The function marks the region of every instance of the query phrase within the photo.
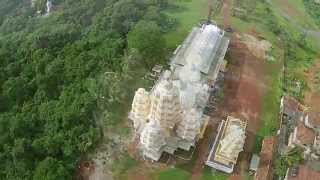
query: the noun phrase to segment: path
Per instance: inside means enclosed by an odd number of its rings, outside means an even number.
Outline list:
[[[197,158],[192,169],[192,173],[191,180],[197,180],[201,179],[202,174],[204,166],[204,162],[206,161],[209,151],[208,147],[209,147],[210,140],[210,136],[215,132],[218,126],[218,121],[211,119],[210,119],[209,123],[205,132],[204,136],[199,142],[197,145],[197,153],[194,155],[197,155]]]
[[[230,12],[232,4],[231,5],[231,0],[223,0],[223,4],[222,8],[223,14],[224,18],[223,16],[224,28],[225,28],[229,27],[231,24],[231,12]]]

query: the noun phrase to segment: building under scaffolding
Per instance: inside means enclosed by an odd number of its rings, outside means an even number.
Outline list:
[[[228,116],[226,121],[222,121],[218,129],[218,133],[213,144],[212,144],[210,153],[205,164],[211,167],[227,173],[232,173],[237,160],[239,154],[243,149],[245,141],[245,137],[246,122],[239,119],[234,118],[230,116]]]
[[[159,160],[163,151],[172,154],[179,148],[188,151],[202,136],[207,124],[209,118],[203,113],[208,101],[210,93],[210,88],[214,83],[221,67],[224,63],[224,57],[228,48],[229,40],[225,35],[223,30],[220,30],[215,24],[205,24],[200,27],[195,27],[183,43],[176,50],[170,62],[170,70],[163,72],[159,79],[149,93],[141,88],[136,91],[129,117],[133,122],[135,131],[140,137],[140,147],[144,156],[155,161]]]

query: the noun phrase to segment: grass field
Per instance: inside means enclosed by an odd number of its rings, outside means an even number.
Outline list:
[[[275,7],[272,8],[278,13],[284,16],[288,19],[293,23],[302,27],[310,29],[317,29],[317,27],[315,23],[312,18],[311,18],[307,12],[303,3],[303,0],[270,0],[271,4]]]
[[[188,180],[191,176],[190,172],[184,170],[179,168],[170,168],[159,172],[156,174],[156,178],[154,179],[159,180]]]
[[[212,169],[208,167],[206,167],[203,169],[203,173],[201,179],[202,180],[227,180],[228,176],[228,175],[225,174],[217,171],[212,171]]]
[[[135,159],[131,157],[127,154],[124,154],[119,160],[114,163],[112,168],[113,170],[113,176],[118,180],[127,180],[128,178],[128,174],[126,172],[130,169],[135,167],[138,163]]]
[[[209,1],[213,1],[215,0],[174,0],[172,4],[176,7],[174,7],[169,9],[166,13],[171,17],[173,17],[177,19],[179,24],[178,25],[177,29],[174,30],[164,35],[167,43],[168,48],[173,49],[175,49],[185,38],[191,30],[194,25],[198,24],[200,20],[206,18],[209,10],[208,6],[209,2]]]
[[[268,136],[275,135],[277,130],[279,126],[279,119],[280,101],[282,94],[281,70],[281,66],[278,64],[269,64],[270,67],[268,68],[270,76],[269,84],[267,87],[266,92],[263,98],[262,103],[261,125],[256,135],[256,140],[255,147],[253,151],[255,153],[259,153],[261,149],[261,145],[262,143],[263,137]],[[275,68],[270,68],[273,67]]]

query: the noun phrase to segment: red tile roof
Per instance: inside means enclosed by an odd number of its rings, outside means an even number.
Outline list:
[[[304,122],[299,121],[297,127],[297,138],[296,136],[297,140],[298,140],[303,144],[313,144],[315,137],[315,132],[311,129],[307,127],[302,123]]]
[[[298,174],[294,177],[291,176],[289,172],[288,176],[288,180],[319,180],[320,178],[320,172],[315,171],[308,167],[304,165],[300,165],[299,167]]]
[[[267,136],[269,137],[265,137],[262,143],[262,147],[260,155],[269,160],[272,160],[273,158],[274,153],[276,146],[277,142],[277,138],[273,136]]]
[[[309,120],[312,126],[320,127],[320,112],[310,112],[309,115]]]
[[[298,111],[299,109],[300,104],[299,101],[294,98],[293,98],[289,96],[284,96],[284,106],[292,111]]]

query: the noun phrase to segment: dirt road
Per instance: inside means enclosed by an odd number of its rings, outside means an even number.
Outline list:
[[[224,0],[223,3],[222,9],[224,17],[223,16],[224,28],[225,28],[229,27],[231,24],[231,5],[232,7],[231,2],[233,1],[229,0]]]

